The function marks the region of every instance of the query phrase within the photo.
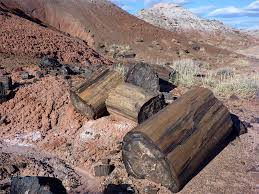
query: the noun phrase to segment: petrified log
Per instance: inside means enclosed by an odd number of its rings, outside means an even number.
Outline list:
[[[117,114],[123,116],[132,120],[138,123],[141,123],[162,109],[165,105],[166,104],[164,100],[163,95],[147,91],[142,88],[128,83],[125,83],[118,86],[113,90],[110,92],[109,96],[106,101],[106,104],[108,112],[112,114]]]
[[[152,181],[159,183],[168,188],[173,192],[177,192],[196,174],[219,145],[221,145],[224,139],[228,137],[232,130],[233,125],[229,111],[219,100],[215,98],[213,94],[210,90],[202,88],[198,88],[188,92],[176,101],[127,134],[124,138],[123,145],[123,159],[127,170],[129,174],[137,178],[146,178]]]
[[[15,194],[33,193],[36,194],[65,194],[67,193],[60,179],[49,177],[32,177],[26,176],[28,177],[13,177],[11,182],[11,186],[10,193]]]
[[[1,103],[7,100],[7,98],[8,94],[6,89],[3,83],[1,81],[0,84],[0,103]]]
[[[107,111],[106,108],[105,102],[108,97],[109,92],[117,86],[123,82],[123,77],[120,73],[106,69],[95,74],[88,80],[84,83],[82,84],[78,87],[70,90],[70,96],[72,103],[76,110],[90,119],[95,119],[103,114]]]
[[[130,83],[134,85],[139,86],[145,89],[146,90],[154,92],[158,92],[160,90],[159,81],[159,77],[158,75],[150,65],[143,63],[138,63],[130,68],[126,76],[126,82]]]
[[[3,87],[7,90],[11,90],[12,86],[12,81],[11,77],[6,76],[4,75],[5,76],[0,76],[0,81],[3,85]]]

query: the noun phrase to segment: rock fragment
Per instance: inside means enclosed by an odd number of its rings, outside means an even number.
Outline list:
[[[59,179],[48,177],[32,177],[26,176],[28,177],[14,177],[11,182],[11,189],[10,193],[15,194],[22,194],[26,193],[31,194],[57,194],[65,194],[67,193],[66,190]]]
[[[0,76],[0,81],[3,85],[3,87],[7,90],[11,90],[12,86],[12,81],[11,77],[9,77],[5,75],[4,76]]]
[[[111,174],[115,167],[114,165],[98,165],[94,167],[94,170],[95,176],[101,177],[102,176],[107,176]]]
[[[259,117],[254,117],[249,121],[252,123],[259,123]]]
[[[30,79],[31,77],[29,73],[25,71],[20,74],[21,79],[26,80]]]

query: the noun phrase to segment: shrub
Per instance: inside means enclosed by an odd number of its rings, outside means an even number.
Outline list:
[[[170,82],[175,85],[182,85],[186,87],[190,87],[196,85],[197,83],[197,76],[200,72],[201,70],[198,66],[193,60],[189,59],[183,59],[181,60],[176,61],[169,67],[172,67],[174,69],[170,76]]]
[[[124,77],[125,78],[128,72],[128,67],[127,67],[121,63],[117,63],[119,64],[115,64],[113,67],[114,70],[122,74]]]
[[[234,71],[233,69],[227,68],[221,68],[223,69],[218,69],[217,71],[217,75],[224,79],[224,78],[233,77],[234,77],[235,72]]]
[[[240,67],[247,67],[251,66],[251,64],[248,60],[241,58],[238,59],[232,63],[233,66]]]
[[[228,79],[222,80],[219,81],[219,82],[214,89],[215,92],[219,95],[228,97],[234,94],[240,97],[245,98],[249,98],[255,96],[256,93],[259,88],[259,76],[257,75],[250,77],[246,77],[238,75]]]
[[[202,74],[203,69],[198,66],[193,60],[187,59],[183,59],[185,60],[180,60],[175,62],[170,66],[174,69],[170,75],[170,82],[175,85],[180,85],[185,87],[200,86],[206,87],[212,89],[215,93],[217,95],[224,97],[228,97],[234,94],[242,98],[247,98],[254,97],[259,89],[259,74],[247,75],[237,75],[233,69],[229,68],[225,68],[219,69],[215,71],[210,70],[209,72],[207,69],[206,73]]]

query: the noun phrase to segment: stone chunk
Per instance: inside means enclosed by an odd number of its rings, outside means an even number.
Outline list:
[[[26,176],[28,177],[14,177],[11,182],[11,188],[10,193],[15,194],[26,194],[24,193],[31,194],[65,194],[67,193],[66,190],[59,179],[48,177],[32,177]]]

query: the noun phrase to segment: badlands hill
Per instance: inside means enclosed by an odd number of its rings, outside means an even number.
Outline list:
[[[115,54],[122,51],[121,55],[136,60],[143,60],[148,62],[161,64],[171,62],[176,59],[181,58],[192,58],[217,65],[219,56],[225,62],[220,64],[228,63],[238,56],[226,50],[215,47],[206,43],[200,41],[191,41],[183,34],[173,33],[167,30],[156,27],[124,11],[110,2],[105,0],[22,0],[0,0],[0,5],[2,9],[10,11],[16,14],[30,19],[50,27],[54,27],[56,30],[61,31],[68,35],[82,39],[101,53],[114,57]]]
[[[244,30],[243,32],[255,37],[258,39],[259,39],[259,30]]]
[[[92,64],[111,64],[111,62],[100,55],[95,51],[89,47],[86,43],[80,40],[70,37],[64,35],[56,31],[46,28],[35,23],[25,19],[9,13],[0,10],[0,21],[1,25],[0,32],[0,55],[10,55],[18,57],[26,57],[31,59],[36,58],[41,58],[45,56],[55,57],[61,61],[68,63],[84,63],[86,62]],[[2,58],[0,56],[0,63],[2,62]]]
[[[137,17],[147,22],[159,27],[166,29],[173,32],[183,33],[193,40],[193,37],[197,38],[201,41],[206,41],[208,44],[215,45],[222,48],[231,48],[234,44],[235,47],[244,48],[248,46],[253,42],[253,38],[247,34],[243,33],[238,30],[232,28],[223,24],[223,23],[216,20],[210,20],[204,19],[196,15],[190,11],[180,6],[173,4],[160,3],[153,6],[153,7],[140,11]]]

